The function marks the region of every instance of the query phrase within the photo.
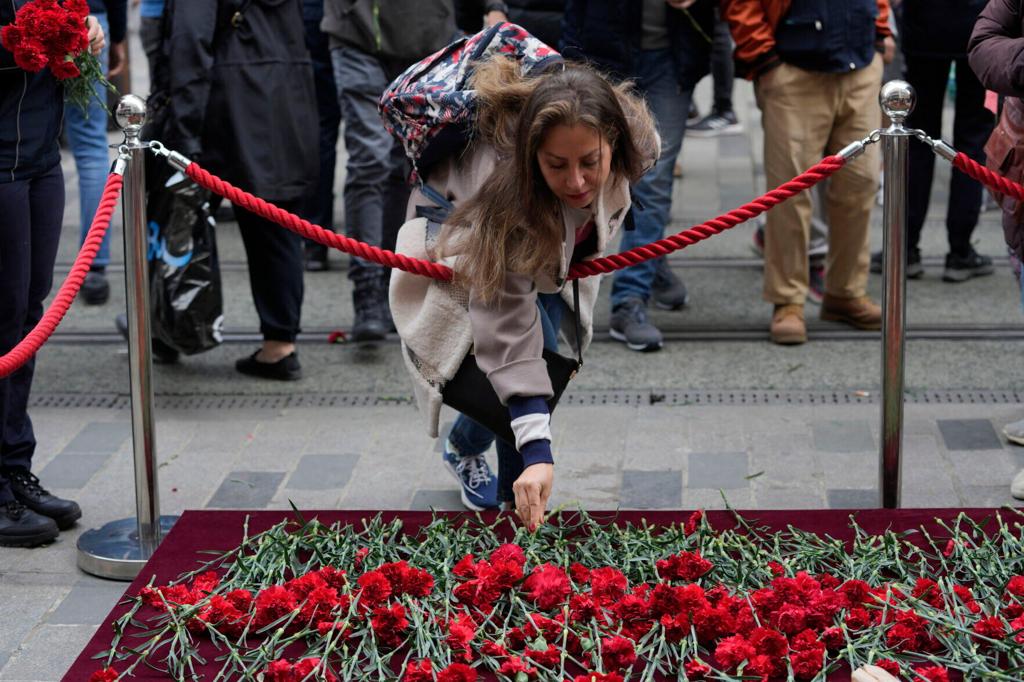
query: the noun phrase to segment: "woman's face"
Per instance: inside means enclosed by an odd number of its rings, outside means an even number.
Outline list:
[[[561,200],[573,208],[584,208],[591,204],[610,174],[611,154],[610,146],[597,130],[587,125],[569,126],[560,124],[551,128],[546,134],[537,152],[538,162],[542,174],[549,188]]]

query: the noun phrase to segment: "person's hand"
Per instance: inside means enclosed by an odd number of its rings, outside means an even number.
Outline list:
[[[116,43],[112,43],[110,47],[108,77],[115,77],[123,72],[127,63],[127,52],[126,41]]]
[[[88,30],[89,50],[92,55],[97,56],[101,53],[105,45],[105,36],[102,27],[99,22],[95,17],[90,15],[86,19],[86,25]]]
[[[899,678],[892,675],[883,669],[879,667],[871,665],[865,665],[854,671],[851,676],[851,682],[899,682]]]
[[[675,9],[682,10],[688,9],[691,6],[697,1],[695,0],[665,0],[667,5]]]
[[[484,16],[484,28],[488,28],[501,23],[509,21],[507,15],[503,12],[496,10],[488,12]]]
[[[515,510],[522,523],[532,532],[543,522],[546,506],[552,490],[553,474],[554,465],[546,463],[539,463],[528,466],[514,483],[513,488],[515,499]]]
[[[886,36],[883,40],[883,49],[882,56],[884,64],[891,64],[895,57],[896,47],[895,39],[891,36]]]

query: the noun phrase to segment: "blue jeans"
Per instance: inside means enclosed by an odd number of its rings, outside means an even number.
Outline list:
[[[398,230],[404,221],[410,189],[406,181],[408,167],[402,145],[386,131],[378,113],[378,102],[383,92],[404,65],[392,64],[355,48],[345,47],[331,50],[331,58],[343,117],[345,122],[344,137],[348,157],[344,190],[345,231],[348,237],[393,251]],[[387,274],[384,266],[352,256],[348,273],[349,279],[356,283]]]
[[[107,91],[98,83],[94,85],[96,97],[90,100],[87,117],[77,106],[67,104],[65,108],[65,125],[68,143],[74,157],[79,178],[79,197],[81,222],[80,233],[80,244],[84,242],[99,204],[110,166],[107,132],[108,114],[101,103],[106,101]],[[94,262],[94,266],[105,267],[110,263],[110,232],[108,228]],[[110,35],[106,13],[92,14],[99,21],[105,35]],[[105,74],[107,70],[109,51],[105,46],[98,58]]]
[[[454,422],[448,438],[461,456],[474,456],[485,452],[494,441],[498,458],[498,501],[502,502],[514,500],[512,485],[522,472],[523,466],[522,457],[513,445],[495,437],[493,432],[460,413]],[[538,294],[537,301],[543,333],[545,349],[556,351],[558,347],[557,334],[566,305],[559,294]]]
[[[648,244],[661,238],[670,219],[673,182],[673,168],[683,140],[693,88],[684,91],[678,83],[671,50],[637,50],[634,60],[635,73],[631,74],[635,79],[640,92],[645,96],[656,122],[662,145],[659,159],[655,166],[640,179],[633,189],[633,195],[645,208],[634,212],[635,230],[623,232],[621,251]],[[650,260],[616,272],[612,283],[611,300],[613,307],[631,298],[649,299],[656,266],[655,260]]]

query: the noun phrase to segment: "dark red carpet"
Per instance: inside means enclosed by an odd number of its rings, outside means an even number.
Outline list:
[[[163,585],[213,557],[198,553],[204,550],[226,551],[238,546],[242,540],[244,519],[248,516],[250,534],[261,532],[283,520],[296,518],[292,511],[203,511],[185,512],[140,574],[125,591],[133,596],[153,578],[156,584]],[[848,526],[850,514],[854,514],[859,525],[868,533],[881,533],[887,530],[902,531],[923,526],[937,537],[943,537],[941,528],[934,520],[951,521],[962,511],[979,521],[996,513],[991,509],[921,509],[871,510],[740,511],[745,518],[776,530],[782,530],[789,526],[849,541],[854,536]],[[68,681],[85,682],[94,670],[103,667],[104,660],[93,660],[94,656],[109,649],[113,632],[111,623],[128,609],[119,605],[113,609],[64,677]],[[642,518],[653,524],[685,523],[691,512],[631,511],[594,513],[595,518],[614,518],[621,522],[637,522]],[[304,519],[319,518],[322,523],[356,523],[362,518],[376,516],[376,511],[303,511]],[[384,511],[384,519],[402,518],[406,529],[411,531],[429,522],[432,517],[430,512]],[[731,513],[711,511],[707,515],[713,526],[720,529],[733,527],[733,519]],[[136,668],[135,680],[163,680],[167,678],[147,669]],[[207,680],[221,667],[210,656],[209,662]],[[837,681],[849,681],[849,672],[841,672],[830,678]],[[457,512],[438,512],[439,515],[460,516]],[[482,515],[492,520],[496,513]]]

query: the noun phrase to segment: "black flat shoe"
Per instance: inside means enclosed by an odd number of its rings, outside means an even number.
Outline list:
[[[259,351],[248,357],[236,361],[236,370],[243,374],[260,378],[284,381],[294,381],[302,378],[301,366],[295,352],[274,363],[261,362],[256,359]]]
[[[60,530],[66,530],[75,524],[82,514],[80,507],[76,502],[57,497],[42,487],[38,477],[23,469],[6,470],[5,474],[9,481],[11,489],[17,501],[35,513],[52,519]]]

